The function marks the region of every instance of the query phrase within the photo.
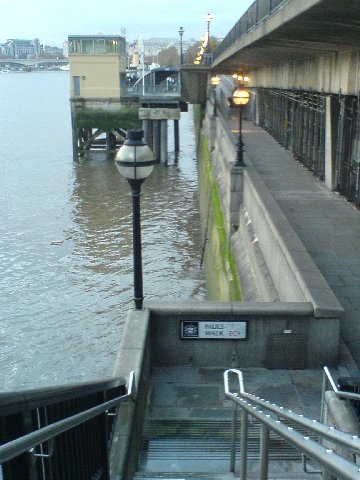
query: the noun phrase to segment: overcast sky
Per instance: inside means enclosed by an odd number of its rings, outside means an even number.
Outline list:
[[[0,44],[11,38],[22,38],[27,39],[38,38],[42,44],[61,47],[68,35],[94,34],[100,32],[104,34],[124,34],[125,28],[127,40],[134,40],[141,36],[145,39],[155,37],[169,37],[178,38],[178,30],[181,25],[185,31],[183,40],[192,38],[197,39],[205,33],[206,25],[203,15],[210,13],[214,16],[211,25],[211,35],[218,37],[224,36],[253,2],[254,0],[194,0],[138,0],[134,1],[106,0],[102,2],[93,0],[61,0],[57,2],[50,0],[22,0],[10,1],[2,0],[0,11]]]

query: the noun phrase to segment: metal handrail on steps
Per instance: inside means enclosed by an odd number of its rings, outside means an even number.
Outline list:
[[[345,450],[353,453],[360,454],[360,437],[341,432],[316,420],[312,420],[249,393],[245,392],[242,371],[235,369],[229,369],[224,372],[224,384],[225,394],[233,403],[232,431],[230,465],[230,471],[235,472],[236,427],[237,421],[237,407],[241,407],[240,472],[240,480],[247,480],[247,442],[248,420],[249,415],[260,422],[260,467],[259,480],[268,480],[269,448],[269,433],[272,431],[305,455],[319,463],[325,475],[334,475],[337,479],[350,480],[360,480],[360,470],[358,466],[331,449],[323,446],[321,442],[325,440],[340,446]],[[239,392],[230,392],[229,379],[230,374],[237,376],[239,387]],[[305,435],[296,431],[297,427],[305,428],[309,435]],[[316,434],[320,439],[319,443],[310,438],[309,434]],[[282,420],[287,420],[298,427],[286,425]]]
[[[94,407],[51,424],[0,446],[0,465],[26,452],[32,452],[35,447],[48,441],[52,441],[59,435],[101,414],[119,406],[122,403],[134,397],[135,379],[135,372],[131,371],[129,375],[129,379],[126,392],[125,394]]]
[[[352,392],[343,391],[338,389],[334,379],[333,378],[328,367],[324,366],[323,383],[322,387],[321,410],[321,416],[320,418],[322,422],[324,420],[325,402],[325,393],[330,385],[336,397],[344,399],[351,400],[360,401],[360,394]]]

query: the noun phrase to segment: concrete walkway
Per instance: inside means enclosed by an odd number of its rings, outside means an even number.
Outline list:
[[[343,338],[356,363],[360,367],[360,211],[342,196],[328,190],[325,185],[295,159],[292,154],[277,143],[267,132],[248,121],[243,122],[243,139],[245,146],[245,160],[247,164],[253,166],[260,175],[294,230],[305,246],[345,310],[341,329]],[[238,132],[238,118],[231,117],[230,126],[236,143]]]

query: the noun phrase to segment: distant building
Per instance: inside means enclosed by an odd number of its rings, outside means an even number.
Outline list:
[[[18,39],[8,39],[2,46],[2,50],[4,54],[11,58],[15,59],[34,58],[38,58],[42,52],[42,48],[38,38],[32,40]]]
[[[145,54],[147,54],[147,51],[151,51],[155,50],[160,51],[168,48],[172,46],[177,46],[178,42],[179,44],[179,39],[175,38],[151,38],[143,41],[144,44]]]
[[[65,58],[66,56],[66,59],[69,55],[69,43],[68,41],[64,41],[63,44],[63,54]]]

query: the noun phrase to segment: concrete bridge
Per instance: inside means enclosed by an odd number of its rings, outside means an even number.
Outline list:
[[[231,30],[214,54],[212,70],[224,74],[244,72],[250,77],[255,109],[254,120],[269,131],[286,147],[292,150],[298,158],[326,183],[329,190],[337,190],[360,206],[358,155],[358,137],[359,55],[360,41],[359,37],[360,5],[357,1],[342,2],[338,0],[308,0],[301,2],[294,0],[257,0]]]
[[[47,59],[43,58],[21,59],[12,59],[4,58],[0,60],[0,65],[20,66],[31,67],[42,65],[65,65],[69,63],[68,59],[64,58],[65,59]]]
[[[251,72],[253,85],[259,87],[266,87],[310,90],[331,93],[358,94],[358,50],[360,46],[358,31],[360,16],[360,7],[357,1],[342,2],[338,0],[308,0],[301,2],[290,0],[273,1],[257,0],[227,35],[216,52],[212,67],[224,72],[232,73],[239,68]]]

